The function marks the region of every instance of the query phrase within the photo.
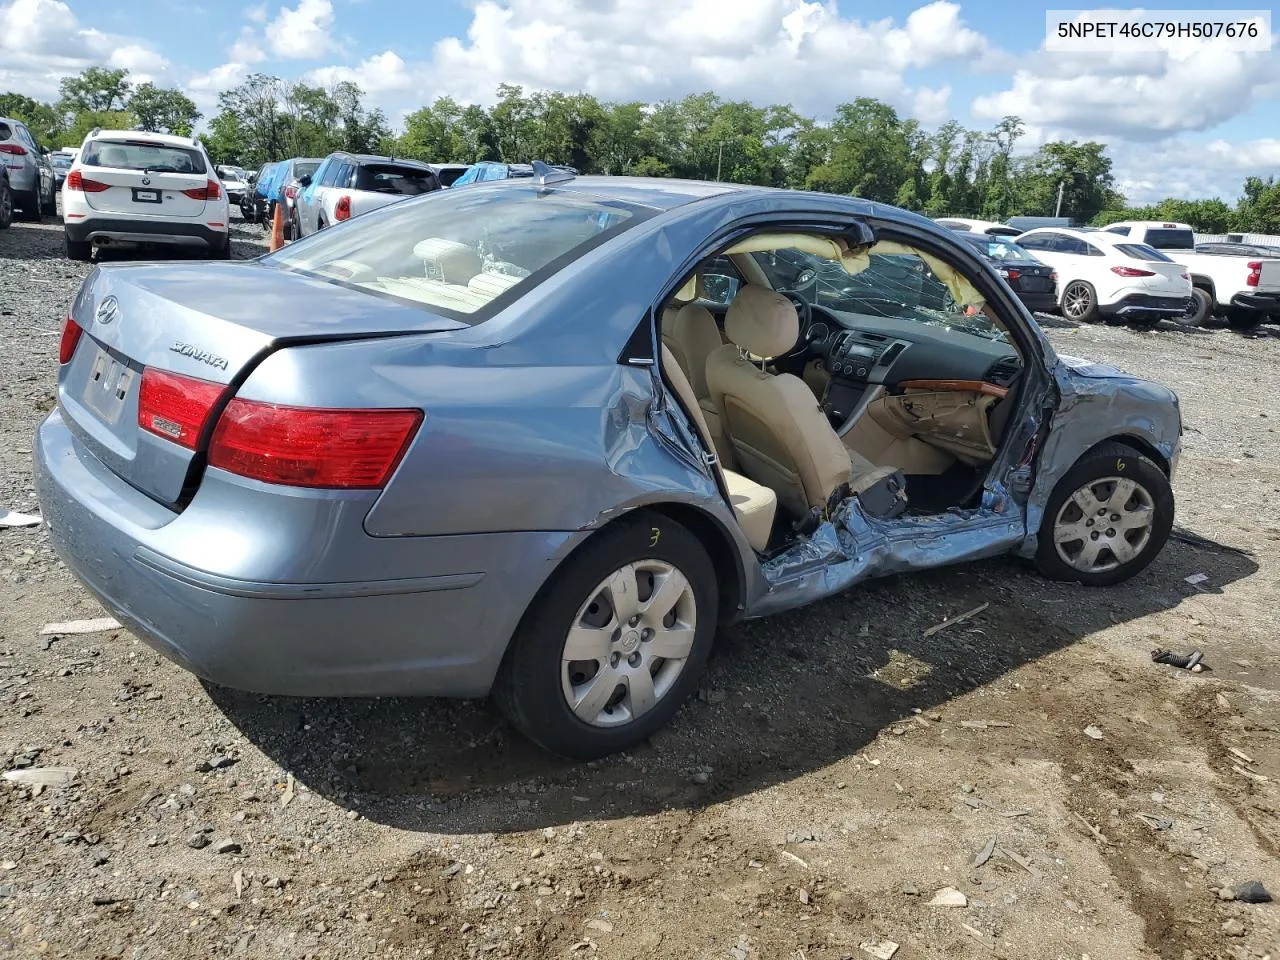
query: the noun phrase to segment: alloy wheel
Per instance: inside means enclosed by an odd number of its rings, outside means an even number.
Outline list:
[[[696,632],[697,612],[694,591],[687,577],[670,562],[652,559],[627,564],[600,581],[578,611],[562,647],[561,682],[566,703],[578,719],[591,726],[612,727],[628,723],[648,713],[672,689],[692,651]]]
[[[1072,568],[1085,573],[1107,572],[1133,560],[1141,554],[1151,539],[1155,517],[1154,503],[1150,492],[1138,482],[1128,478],[1112,476],[1089,481],[1064,501],[1055,520],[1053,535],[1058,556]]]
[[[1082,283],[1077,282],[1069,285],[1064,292],[1063,299],[1063,312],[1069,319],[1079,320],[1088,314],[1092,307],[1092,294],[1088,287]]]

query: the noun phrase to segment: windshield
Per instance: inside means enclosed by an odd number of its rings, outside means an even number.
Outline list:
[[[407,165],[379,164],[366,164],[357,168],[354,188],[373,192],[406,195],[416,195],[439,189],[439,182],[433,171]]]
[[[417,304],[469,323],[479,323],[597,245],[653,214],[649,209],[567,192],[540,193],[525,186],[508,189],[465,191],[433,191],[427,196],[390,205],[284,247],[264,261],[374,294]]]
[[[995,238],[983,242],[977,240],[972,244],[984,255],[991,260],[1006,261],[1036,262],[1036,258],[1031,253],[1010,240]]]
[[[1159,249],[1195,250],[1194,232],[1189,229],[1147,229],[1145,236],[1146,245]]]
[[[146,141],[120,140],[99,140],[91,143],[84,149],[81,165],[164,173],[203,174],[206,170],[204,159],[199,150]]]
[[[792,248],[751,254],[776,290],[793,290],[829,310],[874,317],[892,317],[955,330],[986,339],[1008,341],[1007,333],[981,312],[967,312],[956,303],[945,283],[935,275],[923,258],[914,254],[870,253],[870,267],[857,274],[849,274],[839,262]],[[851,318],[848,326],[857,326]]]
[[[64,154],[54,154],[51,159],[54,167],[61,168],[69,168],[73,161],[71,157]]]

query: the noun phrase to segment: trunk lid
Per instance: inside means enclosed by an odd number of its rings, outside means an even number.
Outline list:
[[[1280,292],[1280,259],[1262,259],[1261,268],[1258,287],[1254,288],[1258,293],[1275,293]]]
[[[203,460],[202,453],[216,415],[209,419],[194,450],[139,427],[139,399],[144,373],[148,368],[226,386],[240,383],[260,360],[275,349],[292,344],[466,329],[466,325],[421,309],[260,263],[116,264],[97,267],[83,287],[72,309],[72,318],[84,330],[69,362],[59,372],[59,402],[68,425],[85,445],[117,475],[162,503],[178,504]],[[224,391],[218,411],[235,390]]]
[[[206,203],[205,191],[210,180],[218,181],[206,164],[202,152],[196,148],[139,139],[98,139],[87,146],[82,156],[80,173],[83,179],[106,185],[106,190],[85,190],[85,200],[92,210],[107,214],[123,214],[195,219],[203,215]]]
[[[1184,279],[1184,275],[1189,273],[1188,266],[1175,262],[1145,260],[1133,266],[1152,271],[1156,276],[1143,278],[1143,284],[1157,293],[1176,296],[1181,294],[1190,295],[1190,279]]]

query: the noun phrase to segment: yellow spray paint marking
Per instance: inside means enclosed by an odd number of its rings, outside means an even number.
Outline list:
[[[660,537],[660,529],[654,526],[651,530],[651,538],[649,546],[654,547],[658,544]]]
[[[1117,471],[1123,472],[1125,468],[1125,462],[1121,459],[1117,459],[1116,463],[1116,467]]]

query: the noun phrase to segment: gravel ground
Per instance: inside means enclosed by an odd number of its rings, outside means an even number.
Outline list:
[[[827,960],[874,956],[873,940],[898,942],[897,958],[1280,958],[1280,905],[1247,905],[1217,891],[1254,879],[1280,895],[1280,665],[1276,603],[1280,574],[1279,332],[1076,327],[1055,320],[1049,334],[1063,352],[1115,363],[1178,389],[1188,424],[1175,538],[1149,570],[1124,586],[1100,591],[1050,583],[1009,559],[875,582],[802,611],[734,628],[717,648],[704,689],[652,743],[626,756],[574,767],[536,753],[485,704],[406,700],[328,701],[259,697],[200,684],[122,631],[42,641],[43,623],[103,615],[55,558],[40,527],[0,531],[0,768],[72,767],[79,775],[64,789],[0,782],[0,953],[64,957],[558,957]],[[0,232],[0,506],[32,512],[31,433],[54,398],[59,319],[87,268],[64,260],[58,222]],[[1152,647],[1203,648],[1210,670],[1197,675],[1150,663]],[[254,256],[264,242],[261,230],[237,226],[234,256]],[[965,623],[925,637],[925,628],[986,601],[991,606]],[[956,906],[929,905],[945,887]]]

